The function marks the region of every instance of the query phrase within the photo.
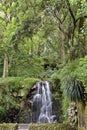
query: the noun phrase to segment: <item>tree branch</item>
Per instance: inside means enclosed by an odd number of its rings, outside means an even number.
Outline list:
[[[63,35],[69,36],[69,34],[63,29],[61,25],[62,25],[65,20],[65,19],[67,15],[66,16],[66,13],[64,17],[62,21],[58,16],[58,10],[56,14],[56,11],[54,11],[54,17],[56,17],[59,22],[57,22],[58,24],[59,30],[65,34]]]
[[[76,21],[76,20],[72,10],[70,5],[69,0],[66,0],[68,8],[68,9],[73,20],[74,25],[75,27]]]
[[[66,12],[62,21],[62,24],[64,22],[67,16],[68,12]]]
[[[63,34],[69,37],[68,31],[67,33],[61,26],[59,22],[59,26],[58,24],[59,28],[59,29],[62,33],[63,31]]]
[[[59,19],[57,12],[56,14],[56,9],[54,12],[54,15],[61,24],[62,24],[62,22],[60,18]]]
[[[76,23],[83,17],[83,18],[87,18],[87,15],[85,16],[81,16],[76,19]]]

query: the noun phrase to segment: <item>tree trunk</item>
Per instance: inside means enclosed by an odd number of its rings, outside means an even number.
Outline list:
[[[8,75],[8,57],[6,53],[4,55],[4,60],[3,73],[3,78],[7,77]]]
[[[62,31],[61,34],[61,63],[64,64],[65,64],[66,60],[65,62],[65,52],[64,41],[65,37]]]
[[[86,36],[84,36],[83,43],[83,50],[84,56],[87,55],[87,45]]]
[[[81,102],[77,104],[78,110],[78,126],[81,127],[85,127],[86,123],[85,125],[85,105]]]
[[[87,48],[86,35],[83,34],[83,37],[79,37],[80,41],[82,44],[82,56],[85,56],[87,53]],[[78,34],[83,33],[81,32],[83,27],[84,27],[85,17],[81,17],[79,21]]]
[[[71,47],[70,50],[70,60],[75,60],[76,56],[75,55],[76,48],[75,47]]]
[[[68,117],[70,125],[75,126],[79,125],[78,124],[78,120],[77,115],[78,117],[76,104],[75,102],[71,102],[67,110],[68,114]]]

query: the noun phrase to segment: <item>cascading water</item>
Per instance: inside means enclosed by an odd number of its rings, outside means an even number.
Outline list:
[[[53,119],[55,119],[55,115],[52,115],[52,94],[50,90],[50,86],[49,82],[45,81],[43,82],[37,83],[35,86],[37,89],[36,93],[33,98],[33,103],[32,108],[33,106],[32,110],[33,108],[32,113],[32,121],[38,123],[48,123],[55,122],[57,121]]]

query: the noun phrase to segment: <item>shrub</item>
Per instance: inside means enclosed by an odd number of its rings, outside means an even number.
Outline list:
[[[10,124],[2,123],[4,124],[0,124],[0,130],[17,130],[17,124]]]
[[[13,119],[16,113],[18,116],[18,114],[20,110],[20,105],[23,100],[25,103],[26,99],[26,96],[28,92],[28,91],[37,81],[41,81],[39,79],[33,78],[16,77],[15,77],[9,77],[5,78],[0,78],[0,122],[14,122],[14,119]],[[18,120],[17,116],[16,117]],[[12,121],[11,119],[12,117]]]
[[[56,123],[58,124],[54,123],[52,124],[48,123],[46,124],[31,124],[29,128],[29,130],[78,130],[76,128],[72,128],[70,125],[66,124],[60,124]]]

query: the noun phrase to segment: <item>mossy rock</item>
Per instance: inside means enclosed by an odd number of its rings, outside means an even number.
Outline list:
[[[9,123],[10,124],[2,123],[4,124],[0,124],[0,130],[17,130],[18,125],[17,124],[13,124]]]
[[[87,128],[85,128],[79,127],[78,130],[87,130]]]
[[[10,123],[18,122],[20,109],[24,107],[21,106],[22,102],[25,102],[26,104],[26,97],[29,90],[35,83],[40,81],[40,79],[27,77],[8,77],[4,78],[0,78],[0,122],[12,122]],[[16,114],[15,112],[16,110]],[[17,122],[16,120],[17,118]]]
[[[30,130],[77,130],[77,128],[73,128],[69,125],[67,124],[63,124],[53,123],[49,124],[51,123],[47,124],[30,124],[29,129]]]

